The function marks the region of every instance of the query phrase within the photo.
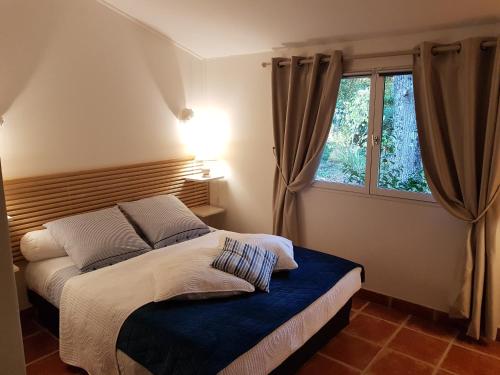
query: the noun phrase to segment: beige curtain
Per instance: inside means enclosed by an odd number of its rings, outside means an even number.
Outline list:
[[[500,43],[497,38],[495,48],[482,48],[480,38],[463,40],[459,51],[433,53],[433,43],[423,43],[420,47],[420,54],[414,57],[414,86],[419,138],[425,173],[434,197],[447,211],[456,217],[467,222],[469,226],[461,285],[451,310],[451,315],[470,319],[468,334],[477,339],[481,335],[494,340],[500,321],[500,200],[499,196],[500,169]]]
[[[342,73],[341,51],[336,51],[331,55],[329,64],[319,62],[325,55],[315,55],[311,64],[299,64],[300,57],[292,57],[290,65],[284,66],[278,65],[284,59],[276,58],[272,60],[272,95],[276,166],[273,195],[274,202],[273,209],[273,227],[274,233],[288,237],[295,242],[299,242],[297,211],[297,200],[296,193],[303,189],[313,180],[329,131],[334,111]]]

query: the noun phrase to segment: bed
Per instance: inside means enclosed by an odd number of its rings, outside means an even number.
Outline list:
[[[37,312],[39,320],[57,335],[61,329],[60,351],[62,359],[67,363],[82,367],[94,374],[105,373],[115,365],[120,374],[245,374],[292,373],[333,336],[348,324],[352,297],[360,288],[364,277],[361,265],[334,256],[299,247],[293,247],[298,269],[273,273],[270,293],[258,292],[205,300],[168,300],[155,303],[147,291],[152,287],[148,270],[168,253],[214,247],[214,238],[228,235],[223,231],[216,231],[183,242],[155,249],[146,253],[91,272],[81,272],[74,259],[66,256],[30,262],[25,270],[29,298]],[[208,204],[208,184],[193,184],[184,180],[185,176],[199,172],[199,167],[192,160],[186,159],[40,177],[6,182],[7,207],[14,220],[10,228],[15,260],[20,260],[19,239],[26,232],[35,230],[48,221],[112,206],[121,201],[149,197],[159,194],[174,194],[188,206]],[[81,360],[79,352],[98,351]],[[75,330],[72,340],[67,340],[67,333]],[[109,367],[99,367],[101,359]]]
[[[362,280],[362,268],[343,259],[301,248],[295,247],[295,255],[300,269],[279,273],[273,276],[273,288],[268,295],[260,294],[230,298],[231,304],[225,312],[242,312],[242,307],[249,307],[257,298],[259,307],[272,306],[273,310],[284,305],[276,304],[276,296],[282,299],[287,293],[292,299],[314,289],[314,285],[310,284],[296,291],[297,281],[325,272],[326,268],[334,266],[338,268],[338,280],[331,288],[327,282],[314,291],[315,295],[291,312],[280,317],[287,320],[282,324],[275,323],[276,318],[270,320],[269,324],[274,325],[272,330],[259,332],[253,340],[258,343],[239,355],[233,354],[236,358],[217,372],[224,374],[291,373],[323,344],[349,323],[351,296],[360,288]],[[157,317],[163,314],[170,314],[168,318],[176,321],[176,327],[189,327],[191,336],[199,337],[201,328],[188,325],[194,312],[209,308],[214,311],[228,303],[227,298],[207,301],[167,301],[163,303],[150,303],[137,310],[128,317],[120,331],[117,343],[117,358],[121,374],[177,373],[171,369],[176,366],[142,355],[154,351],[158,358],[168,358],[168,353],[161,349],[166,347],[163,334],[176,340],[187,333],[182,331],[168,332],[165,328],[165,321],[158,321]],[[67,256],[29,264],[26,270],[26,277],[30,293],[30,300],[39,311],[41,320],[55,332],[58,328],[58,309],[59,301],[65,282],[80,273]],[[220,321],[216,320],[211,323],[222,327],[223,317]],[[214,365],[225,363],[223,358]],[[183,368],[194,365],[188,362]],[[209,340],[203,344],[214,343]],[[148,340],[140,339],[148,336]]]

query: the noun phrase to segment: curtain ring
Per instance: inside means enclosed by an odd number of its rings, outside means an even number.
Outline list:
[[[298,58],[297,61],[296,65],[298,66],[296,67],[301,67],[305,65],[306,64],[301,63],[301,60],[304,58]]]
[[[280,60],[276,62],[277,69],[278,68],[282,68],[285,66],[281,63],[285,60]]]

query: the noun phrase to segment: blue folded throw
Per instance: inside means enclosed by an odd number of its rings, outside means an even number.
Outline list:
[[[267,293],[259,291],[229,298],[191,301],[165,301],[158,303],[150,303],[134,311],[126,320],[121,329],[117,343],[117,348],[156,375],[167,374],[183,375],[192,374],[215,374],[226,367],[238,357],[252,348],[281,325],[306,308],[330,289],[347,273],[360,265],[338,257],[298,247],[294,247],[295,259],[299,265],[299,269],[272,274],[271,292]]]

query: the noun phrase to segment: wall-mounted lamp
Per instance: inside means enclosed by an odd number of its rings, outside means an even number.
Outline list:
[[[197,108],[196,115],[192,109],[186,108],[179,112],[178,119],[184,123],[181,126],[184,137],[184,141],[197,160],[202,162],[201,170],[203,178],[211,178],[221,174],[220,167],[218,161],[225,148],[228,136],[229,127],[227,113],[211,108]]]
[[[194,111],[190,108],[184,108],[179,112],[178,117],[178,119],[183,122],[186,122],[190,120],[194,117]]]

